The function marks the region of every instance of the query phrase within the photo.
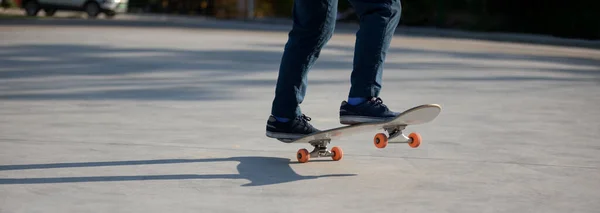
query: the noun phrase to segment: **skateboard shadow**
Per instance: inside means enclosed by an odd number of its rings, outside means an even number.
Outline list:
[[[302,180],[307,180],[320,178],[354,176],[357,174],[328,174],[312,176],[305,176],[297,174],[290,166],[291,162],[290,159],[283,158],[265,157],[249,156],[247,157],[215,158],[207,159],[170,159],[148,160],[124,161],[92,162],[66,163],[42,164],[16,165],[0,165],[0,171],[13,170],[47,169],[58,168],[94,167],[117,166],[145,165],[158,164],[200,163],[235,161],[239,162],[237,169],[240,174],[183,174],[161,175],[110,176],[91,176],[69,177],[33,178],[0,178],[0,185],[11,184],[37,184],[60,183],[95,182],[130,181],[163,180],[205,179],[245,179],[251,182],[240,186],[260,186],[278,184]]]

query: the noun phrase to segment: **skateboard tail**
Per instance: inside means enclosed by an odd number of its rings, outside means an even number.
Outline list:
[[[411,108],[401,113],[393,120],[388,122],[383,126],[394,125],[416,125],[431,122],[440,114],[441,110],[441,106],[436,104],[426,104],[428,105],[423,105]]]

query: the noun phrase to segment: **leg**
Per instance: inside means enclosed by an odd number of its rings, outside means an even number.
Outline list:
[[[382,86],[382,74],[385,57],[395,30],[399,22],[401,11],[401,5],[399,0],[349,0],[353,5],[360,20],[360,28],[357,33],[354,57],[354,65],[351,77],[351,88],[349,93],[349,97],[358,97],[365,98],[378,96]]]
[[[289,35],[282,58],[275,93],[275,97],[273,101],[271,115],[267,122],[267,136],[272,138],[285,139],[293,139],[319,131],[309,123],[310,118],[302,114],[299,106],[303,101],[306,92],[307,82],[307,74],[318,58],[323,47],[333,35],[337,12],[337,0],[296,0],[294,3],[293,14],[293,27]]]
[[[316,61],[323,46],[328,42],[332,35],[334,30],[337,12],[337,0],[298,0],[294,2],[293,15],[294,22],[283,54],[276,86],[275,97],[272,104],[272,115],[279,117],[291,118],[292,119],[301,115],[301,111],[299,106],[302,102],[306,93],[307,81],[307,74]]]
[[[395,30],[399,22],[401,10],[400,0],[350,0],[360,20],[360,28],[356,35],[353,70],[351,76],[351,86],[348,98],[348,102],[344,101],[340,109],[340,122],[343,124],[354,124],[368,122],[376,122],[391,119],[395,117],[397,113],[389,110],[378,96],[382,86],[382,74],[385,57]]]

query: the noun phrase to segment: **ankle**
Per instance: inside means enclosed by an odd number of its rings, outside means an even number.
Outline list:
[[[356,97],[349,97],[347,102],[351,105],[357,105],[362,103],[366,101],[367,99],[368,98]]]
[[[289,118],[285,118],[276,116],[274,116],[276,120],[280,122],[285,122],[283,123],[288,122],[291,120]]]

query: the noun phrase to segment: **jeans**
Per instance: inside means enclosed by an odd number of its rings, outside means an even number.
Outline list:
[[[336,22],[338,0],[295,0],[293,8],[293,26],[288,35],[288,40],[285,46],[279,70],[271,114],[278,117],[293,118],[301,115],[300,105],[306,93],[307,83],[307,74],[318,58],[321,50],[333,35]],[[383,63],[392,38],[399,21],[401,12],[400,0],[349,0],[360,20],[360,28],[356,34],[356,39],[352,70],[350,78],[351,85],[348,97],[377,97],[381,89]]]

